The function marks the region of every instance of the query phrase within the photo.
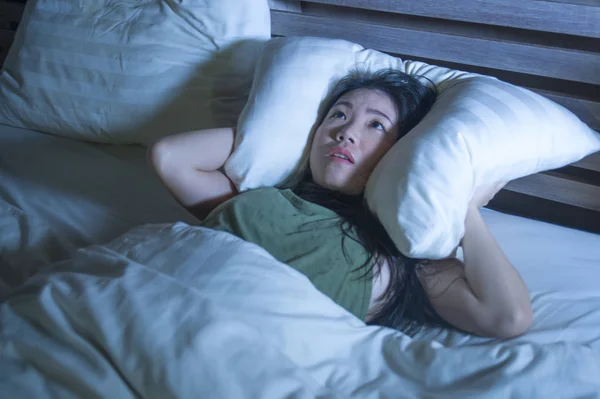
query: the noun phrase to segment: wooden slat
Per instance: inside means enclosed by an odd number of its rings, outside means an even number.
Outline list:
[[[600,54],[504,42],[496,42],[470,37],[464,37],[433,32],[386,26],[362,22],[289,13],[278,11],[272,11],[272,34],[281,36],[296,35],[308,35],[344,39],[384,52],[397,53],[452,62],[469,63],[473,65],[499,69],[595,84],[600,85]]]
[[[600,212],[600,187],[575,181],[549,174],[535,174],[519,179],[514,180],[507,184],[505,190],[533,196],[561,203],[568,204],[587,209]]]
[[[485,25],[446,19],[439,19],[410,15],[390,13],[356,8],[351,8],[315,3],[304,2],[301,11],[305,15],[332,17],[336,19],[349,19],[358,21],[418,30],[431,31],[452,35],[471,37],[487,40],[511,42],[549,47],[553,47],[592,52],[598,52],[600,45],[598,39],[579,36],[560,35],[555,33],[520,29],[494,25]]]
[[[289,11],[294,12],[301,12],[301,0],[269,0],[268,2],[271,10]]]
[[[572,164],[574,166],[584,169],[599,172],[600,174],[600,152],[591,155],[579,161]]]
[[[536,89],[530,89],[563,106],[568,109],[580,118],[584,122],[593,129],[600,131],[600,102],[593,101],[569,96],[549,91]]]
[[[446,19],[543,31],[590,37],[600,38],[600,4],[575,4],[564,2],[537,0],[455,0],[451,1],[429,0],[309,0],[309,2],[359,8],[378,11],[423,16],[434,18]]]
[[[591,102],[600,102],[600,86],[565,80],[520,73],[516,72],[483,67],[455,62],[450,62],[439,60],[429,59],[425,57],[415,57],[412,59],[434,65],[438,65],[447,68],[493,76],[510,83],[536,91],[542,94],[546,93],[573,98],[582,99],[592,99]],[[400,54],[399,56],[403,58],[407,58],[407,56]]]
[[[568,227],[587,231],[600,234],[600,212],[568,205],[506,190],[501,190],[492,200],[487,207],[502,212],[518,215],[523,217],[535,219]]]

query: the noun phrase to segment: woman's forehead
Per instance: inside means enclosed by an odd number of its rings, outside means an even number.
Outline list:
[[[344,105],[353,108],[355,107],[360,108],[374,108],[384,113],[391,114],[390,117],[396,117],[396,105],[387,93],[374,89],[366,89],[360,88],[348,92],[343,95],[336,101],[335,105]]]

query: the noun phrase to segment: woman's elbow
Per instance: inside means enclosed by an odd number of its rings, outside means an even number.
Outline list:
[[[153,168],[159,175],[163,175],[166,171],[167,166],[172,165],[172,163],[169,159],[173,151],[172,144],[168,138],[164,138],[152,144],[148,149],[148,160]]]
[[[516,337],[522,335],[531,327],[533,320],[533,313],[530,305],[518,307],[497,317],[490,329],[489,335],[495,338],[507,339]]]

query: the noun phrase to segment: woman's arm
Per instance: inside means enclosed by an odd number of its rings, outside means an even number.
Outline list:
[[[181,204],[201,219],[205,218],[214,208],[227,199],[237,194],[236,188],[226,175],[219,170],[225,163],[232,152],[235,134],[233,128],[224,128],[196,131],[173,135],[162,139],[150,147],[149,154],[150,160],[157,174],[163,183]]]
[[[434,308],[443,319],[461,329],[479,335],[503,338],[518,336],[526,331],[532,323],[532,312],[528,289],[517,271],[510,263],[494,238],[478,210],[482,201],[480,195],[469,207],[465,223],[465,234],[462,241],[464,264],[457,259],[430,262],[431,273],[423,273],[422,281]]]

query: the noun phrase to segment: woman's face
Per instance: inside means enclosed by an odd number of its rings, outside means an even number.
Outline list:
[[[366,186],[367,180],[378,163],[388,150],[394,145],[398,137],[398,113],[395,105],[389,96],[379,91],[367,89],[356,89],[341,96],[328,113],[316,132],[312,142],[309,163],[313,181],[323,187],[351,195],[361,194]]]

